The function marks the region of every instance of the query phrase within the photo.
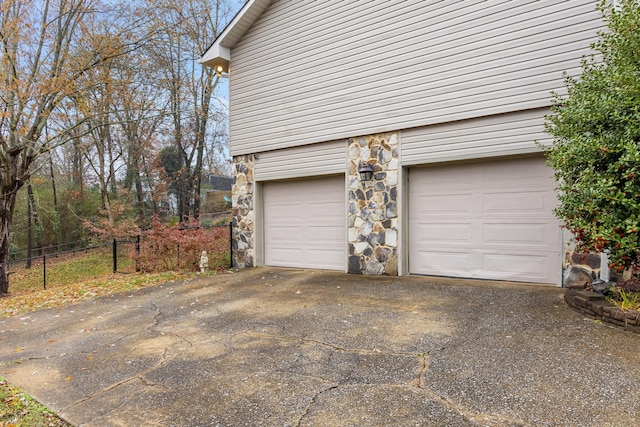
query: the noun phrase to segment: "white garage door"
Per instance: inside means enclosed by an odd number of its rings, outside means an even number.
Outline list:
[[[533,282],[561,284],[561,231],[552,211],[556,204],[553,175],[542,158],[524,158],[411,169],[409,173],[409,268],[411,273],[418,274]]]
[[[326,178],[291,181],[267,182],[263,184],[264,216],[264,237],[265,265],[276,266],[342,270],[346,270],[346,229],[345,186],[344,175]]]

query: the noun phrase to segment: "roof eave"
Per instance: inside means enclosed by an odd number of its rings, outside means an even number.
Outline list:
[[[227,72],[231,58],[231,50],[240,39],[271,3],[273,0],[248,0],[245,4],[231,21],[219,35],[199,60],[202,65],[215,68],[220,64]]]
[[[222,65],[227,70],[230,60],[230,49],[222,46],[215,42],[199,60],[202,65],[214,68],[219,65]]]

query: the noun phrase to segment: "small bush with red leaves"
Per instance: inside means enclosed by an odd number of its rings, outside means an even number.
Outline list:
[[[152,228],[141,237],[140,252],[137,257],[138,268],[144,272],[179,271],[199,271],[202,251],[207,251],[209,270],[228,268],[230,256],[229,243],[229,226],[224,226],[205,228],[199,227],[197,222],[182,223],[171,226],[165,225],[154,219]]]

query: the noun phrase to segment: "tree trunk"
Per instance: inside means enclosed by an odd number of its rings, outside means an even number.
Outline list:
[[[145,221],[145,206],[144,195],[140,173],[136,166],[135,184],[136,192],[136,198],[138,206],[138,210],[139,226],[143,225]]]
[[[201,168],[194,173],[193,182],[193,209],[192,213],[194,220],[199,218],[201,203]]]
[[[141,176],[140,166],[142,162],[140,145],[137,137],[131,132],[129,126],[126,129],[129,143],[128,152],[129,150],[129,160],[127,166],[127,170],[124,187],[128,189],[135,188],[135,192],[138,214],[138,222],[139,226],[143,225],[145,221],[144,193]]]
[[[12,215],[15,204],[16,193],[17,189],[13,191],[8,191],[0,201],[1,205],[0,206],[0,296],[8,295],[9,290],[9,268],[10,246],[10,231]]]
[[[42,228],[39,219],[37,207],[35,202],[35,198],[32,186],[30,181],[28,181],[27,184],[28,199],[29,211],[29,221],[31,225],[35,227],[36,231],[36,238],[37,236],[36,244],[38,248],[42,248]],[[31,240],[32,234],[32,229],[30,229],[29,232],[30,233],[29,237]],[[30,246],[29,251],[29,257],[31,256],[31,252],[32,248]],[[31,241],[29,243],[31,246]]]
[[[109,163],[109,184],[111,194],[115,196],[117,195],[117,186],[115,166],[115,161],[113,151],[113,146],[110,129],[108,125],[109,121],[108,115],[105,121],[104,127],[106,135],[106,146],[108,151]]]
[[[32,248],[33,244],[32,233],[32,217],[31,204],[29,201],[27,204],[27,254],[26,269],[30,269],[32,265]]]
[[[5,296],[9,293],[9,249],[8,239],[3,242],[3,243],[0,247],[0,297]],[[0,227],[9,227],[4,224],[4,220],[2,220],[2,224]],[[5,231],[0,230],[1,233]]]
[[[49,157],[50,165],[50,173],[52,188],[54,209],[57,215],[58,210],[58,206],[57,193],[56,183],[54,171],[54,167],[53,163],[52,156]]]
[[[191,184],[190,173],[187,167],[183,167],[178,178],[178,195],[177,199],[178,203],[178,213],[179,221],[182,222],[186,221],[188,219],[190,206],[191,202]]]
[[[79,200],[84,201],[84,190],[83,169],[84,171],[83,162],[83,155],[79,139],[74,145],[73,158],[73,186],[78,192]],[[81,214],[84,212],[80,211],[78,212]]]
[[[52,161],[53,156],[49,156],[50,168],[50,174],[52,187],[53,201],[54,217],[55,225],[56,244],[62,243],[61,234],[60,213],[58,205],[57,191],[55,175],[54,170],[53,159]]]
[[[198,133],[196,134],[198,140],[196,163],[193,173],[192,181],[193,201],[193,216],[196,220],[199,218],[201,202],[201,188],[202,168],[204,153],[205,142],[204,141],[204,134]]]
[[[103,179],[99,179],[100,189],[101,194],[102,206],[107,216],[109,226],[113,226],[114,224],[112,212],[110,203],[108,187],[108,183]]]
[[[142,166],[144,170],[144,174],[146,181],[148,185],[151,196],[151,200],[153,208],[152,213],[157,214],[159,209],[158,208],[156,197],[157,193],[154,192],[154,187],[150,184],[154,181],[152,181],[152,177],[150,171],[148,167],[148,163],[142,155],[141,162]]]
[[[204,156],[207,124],[208,123],[212,89],[213,75],[210,71],[206,71],[205,85],[202,102],[201,111],[197,111],[195,120],[196,124],[195,132],[196,148],[196,163],[193,174],[193,196],[194,200],[193,215],[195,219],[199,218],[201,202],[201,187],[203,163]]]

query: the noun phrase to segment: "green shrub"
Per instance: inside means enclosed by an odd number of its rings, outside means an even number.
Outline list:
[[[549,165],[554,169],[558,187],[559,204],[555,212],[575,237],[578,249],[599,252],[609,250],[610,267],[620,271],[631,268],[637,275],[640,264],[640,4],[632,0],[620,0],[618,9],[603,2],[599,5],[609,29],[600,33],[598,41],[591,45],[595,53],[583,59],[581,78],[565,77],[567,96],[554,94],[552,112],[547,118],[546,129],[555,138],[552,147],[544,147]]]

